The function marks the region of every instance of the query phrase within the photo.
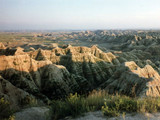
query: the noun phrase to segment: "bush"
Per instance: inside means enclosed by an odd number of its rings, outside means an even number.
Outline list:
[[[109,108],[107,104],[106,103],[105,101],[104,106],[102,106],[102,111],[104,115],[111,117],[115,116],[119,116],[119,111],[115,108]]]
[[[63,101],[53,101],[51,107],[51,112],[53,120],[56,120],[60,118],[64,118],[64,117],[69,115],[69,111],[70,111],[68,107],[67,107],[65,102]]]
[[[160,98],[147,97],[149,98],[145,98],[139,99],[137,101],[137,112],[141,112],[142,113],[147,112],[151,112],[149,113],[160,111]]]
[[[136,100],[129,97],[116,95],[117,96],[111,96],[105,99],[104,106],[102,106],[102,111],[104,115],[111,116],[118,116],[125,111],[126,112],[136,112],[137,110],[137,102]]]
[[[10,118],[9,117],[12,113],[11,109],[10,108],[10,103],[7,101],[3,99],[5,98],[1,98],[0,101],[0,119],[6,118]]]
[[[160,110],[160,99],[158,98],[147,97],[145,98],[132,98],[125,96],[121,96],[117,95],[115,96],[107,97],[105,100],[104,105],[102,107],[102,111],[104,115],[111,116],[117,116],[121,113],[126,112],[138,112],[143,113],[148,112],[152,113],[153,112],[158,112],[156,111]]]
[[[63,102],[62,100],[58,101],[53,101],[51,106],[53,119],[65,118],[63,117],[67,116],[72,116],[74,117],[88,111],[88,108],[86,102],[84,98],[79,96],[76,92],[73,96],[73,94],[70,94]]]
[[[104,106],[104,98],[109,95],[104,91],[100,90],[99,91],[93,90],[92,93],[91,91],[87,97],[81,96],[76,93],[75,94],[71,94],[64,100],[56,100],[52,101],[51,109],[52,113],[53,119],[57,119],[66,117],[67,116],[71,116],[75,117],[86,112],[91,111],[100,110],[102,106],[103,104]]]
[[[88,109],[88,107],[86,106],[88,106],[84,98],[79,96],[79,94],[78,96],[76,92],[73,96],[73,94],[69,94],[71,95],[67,98],[66,102],[68,106],[71,110],[70,112],[73,117],[74,115],[74,117],[78,115],[87,111]]]
[[[24,107],[31,107],[39,105],[38,104],[37,98],[36,100],[34,97],[28,95],[26,96],[22,99],[20,101],[21,106]]]
[[[147,112],[155,112],[160,111],[160,98],[154,98],[150,97],[142,98],[133,98],[125,96],[119,95],[108,95],[105,91],[101,90],[97,91],[94,90],[87,96],[86,97],[78,95],[77,93],[73,94],[71,94],[66,98],[63,100],[54,100],[52,103],[51,108],[53,119],[57,119],[66,117],[67,116],[72,116],[74,117],[89,111],[103,110],[102,111],[104,115],[112,117],[113,116],[118,116],[121,114],[132,112],[138,112],[142,113]]]
[[[104,106],[104,99],[107,98],[105,97],[109,95],[103,90],[97,90],[99,91],[94,90],[93,91],[89,93],[90,94],[86,97],[86,101],[89,107],[90,111],[100,110],[102,106],[103,104]]]

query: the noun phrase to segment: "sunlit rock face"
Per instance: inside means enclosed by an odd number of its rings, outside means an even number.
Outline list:
[[[52,64],[52,62],[48,60],[42,61],[37,61],[31,58],[27,55],[15,55],[13,56],[0,56],[0,72],[2,76],[13,84],[17,87],[21,88],[35,95],[47,92],[46,95],[51,96],[57,96],[57,95],[61,96],[66,95],[73,91],[72,89],[75,89],[78,85],[76,82],[74,77],[69,73],[67,69],[63,66]],[[75,88],[71,88],[74,86]]]
[[[3,43],[0,42],[0,49],[6,49],[6,48]]]

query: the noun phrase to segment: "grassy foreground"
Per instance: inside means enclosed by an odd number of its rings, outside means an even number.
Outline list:
[[[118,116],[121,114],[123,114],[124,116],[125,113],[136,112],[142,113],[147,112],[156,112],[160,111],[160,98],[154,98],[150,97],[142,98],[133,98],[125,96],[117,95],[108,95],[105,91],[99,90],[101,91],[94,91],[90,93],[87,97],[81,96],[76,93],[75,94],[71,94],[64,100],[59,100],[53,101],[51,107],[52,115],[54,120],[66,117],[67,116],[71,116],[75,117],[82,114],[86,112],[100,110],[102,110],[103,114],[110,117],[114,116]]]
[[[127,96],[121,95],[110,95],[106,93],[106,92],[102,90],[97,91],[93,90],[88,96],[81,96],[76,93],[75,94],[71,94],[63,100],[53,100],[50,106],[51,107],[51,111],[52,119],[55,120],[62,118],[66,118],[64,117],[69,116],[75,117],[82,114],[91,111],[95,111],[100,110],[104,113],[103,114],[109,117],[118,116],[122,114],[124,117],[125,113],[132,113],[132,112],[136,113],[140,113],[151,112],[149,113],[156,112],[160,112],[160,97],[155,98],[151,97],[137,98],[138,97],[132,98]],[[9,102],[5,101],[2,97],[0,100],[0,119],[9,117],[9,119],[4,119],[7,120],[14,120],[14,116],[12,116],[12,112],[9,106]]]

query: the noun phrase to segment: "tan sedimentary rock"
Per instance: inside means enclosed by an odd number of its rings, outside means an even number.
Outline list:
[[[28,53],[30,57],[36,60],[49,60],[54,64],[59,64],[65,66],[70,73],[80,76],[86,79],[94,86],[98,86],[98,84],[100,84],[104,81],[108,79],[109,75],[110,77],[113,72],[112,67],[113,64],[119,64],[119,61],[115,58],[117,57],[110,52],[106,53],[103,52],[95,46],[90,47],[92,48],[84,47],[73,47],[70,45],[66,48],[56,48],[52,50],[44,50],[40,49],[36,51],[30,52]]]
[[[66,68],[64,66],[52,64],[52,62],[48,60],[39,61],[33,60],[30,56],[26,54],[26,55],[2,56],[0,56],[0,73],[5,79],[9,81],[17,87],[18,87],[34,95],[39,95],[40,93],[41,92],[51,98],[63,96],[77,90],[81,90],[78,88],[82,85],[81,84],[77,84],[76,79],[78,80],[78,79],[77,75],[76,77],[70,74]],[[85,81],[85,78],[81,78],[82,81]],[[89,84],[86,82],[81,82],[84,84]]]
[[[118,67],[116,71],[113,75],[106,83],[102,85],[109,93],[116,93],[116,92],[132,96],[134,95],[135,96],[160,96],[160,77],[158,73],[149,65],[147,65],[143,68],[141,68],[138,66],[137,66],[135,62],[131,61],[132,62],[126,62],[122,65]]]
[[[6,49],[6,48],[3,43],[0,42],[0,49]]]

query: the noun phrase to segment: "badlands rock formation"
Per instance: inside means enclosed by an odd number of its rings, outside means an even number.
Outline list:
[[[147,65],[143,68],[141,68],[138,66],[137,66],[135,62],[131,61],[132,62],[126,62],[119,66],[113,75],[109,80],[108,79],[104,85],[103,83],[103,85],[108,92],[112,94],[117,92],[120,93],[125,94],[131,96],[140,96],[138,97],[147,96],[151,96],[155,97],[160,96],[160,77],[158,73],[149,65]]]
[[[18,109],[21,103],[19,103],[20,101],[25,99],[27,97],[34,98],[34,97],[25,91],[16,87],[8,81],[4,79],[0,76],[0,97],[2,97],[6,100],[10,102],[11,107],[15,109]]]
[[[104,89],[110,93],[115,93],[117,92],[131,96],[160,96],[159,88],[160,78],[159,74],[160,72],[159,67],[160,63],[158,61],[159,55],[155,59],[152,55],[151,49],[147,49],[146,51],[138,50],[134,50],[127,52],[120,51],[116,51],[104,52],[96,46],[92,46],[91,48],[85,47],[73,47],[70,45],[66,47],[62,48],[57,47],[50,50],[44,50],[40,48],[36,50],[26,50],[19,47],[15,48],[7,48],[1,43],[4,49],[0,49],[0,76],[1,74],[0,83],[0,95],[11,101],[12,104],[16,106],[20,106],[20,102],[28,96],[39,101],[43,103],[48,103],[52,99],[62,98],[71,93],[86,93],[91,90],[96,89]],[[158,49],[156,54],[159,53]]]

